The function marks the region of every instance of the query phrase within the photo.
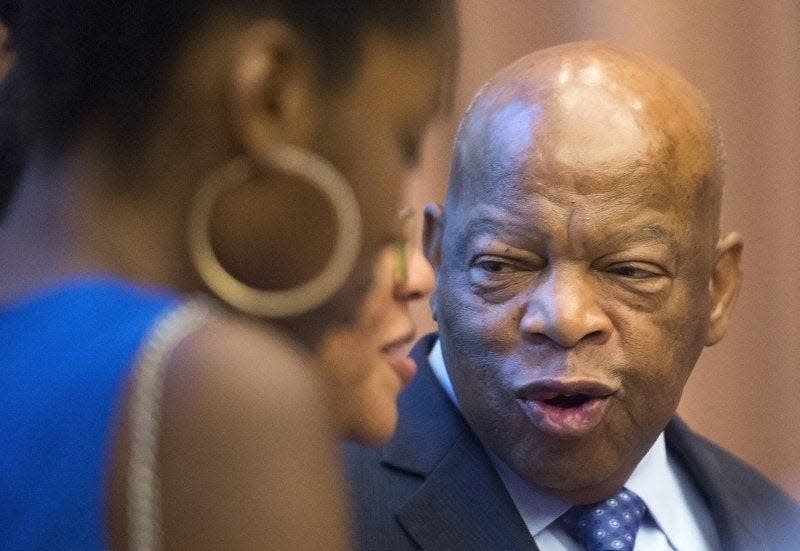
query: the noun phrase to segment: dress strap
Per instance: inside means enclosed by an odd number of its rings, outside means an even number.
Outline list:
[[[131,437],[130,444],[130,461],[127,477],[127,505],[126,510],[129,547],[135,551],[155,551],[161,547],[161,518],[160,487],[157,464],[158,439],[160,430],[164,369],[168,358],[182,340],[209,320],[216,308],[206,299],[190,299],[165,313],[156,321],[139,351],[137,359],[134,364],[132,392],[129,407]]]

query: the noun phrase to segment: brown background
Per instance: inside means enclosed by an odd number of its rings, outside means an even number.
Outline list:
[[[728,335],[721,344],[705,351],[688,385],[679,412],[695,428],[751,463],[800,499],[800,322],[800,166],[800,0],[617,0],[462,0],[462,57],[454,117],[439,124],[428,137],[422,169],[415,180],[411,201],[416,207],[442,199],[449,166],[451,141],[456,122],[481,84],[497,70],[530,51],[571,40],[603,40],[651,54],[675,66],[707,96],[724,131],[728,157],[728,179],[723,217],[723,230],[739,230],[745,238],[744,284]],[[426,304],[416,311],[421,331],[434,329]]]

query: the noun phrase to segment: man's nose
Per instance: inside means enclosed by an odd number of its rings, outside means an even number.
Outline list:
[[[549,266],[539,281],[530,298],[520,324],[521,331],[530,337],[543,336],[565,348],[570,348],[585,340],[592,340],[602,343],[611,335],[612,322],[599,303],[596,291],[596,283],[585,269],[577,266]]]
[[[407,274],[405,282],[396,285],[395,294],[398,299],[405,301],[412,301],[424,298],[430,294],[434,285],[434,273],[430,264],[423,255],[421,250],[417,248],[409,248],[407,260]]]

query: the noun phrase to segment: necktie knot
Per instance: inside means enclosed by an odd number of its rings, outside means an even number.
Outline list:
[[[608,499],[597,504],[573,507],[560,517],[559,521],[569,534],[588,550],[595,551],[631,551],[634,546],[637,530],[646,510],[644,503],[635,493],[623,488],[620,492]]]

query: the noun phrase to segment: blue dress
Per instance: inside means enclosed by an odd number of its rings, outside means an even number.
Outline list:
[[[138,350],[158,318],[178,303],[180,297],[160,291],[148,290],[123,281],[101,277],[87,277],[46,290],[0,310],[0,550],[107,549],[104,523],[107,471],[112,433],[118,413],[118,400]]]

